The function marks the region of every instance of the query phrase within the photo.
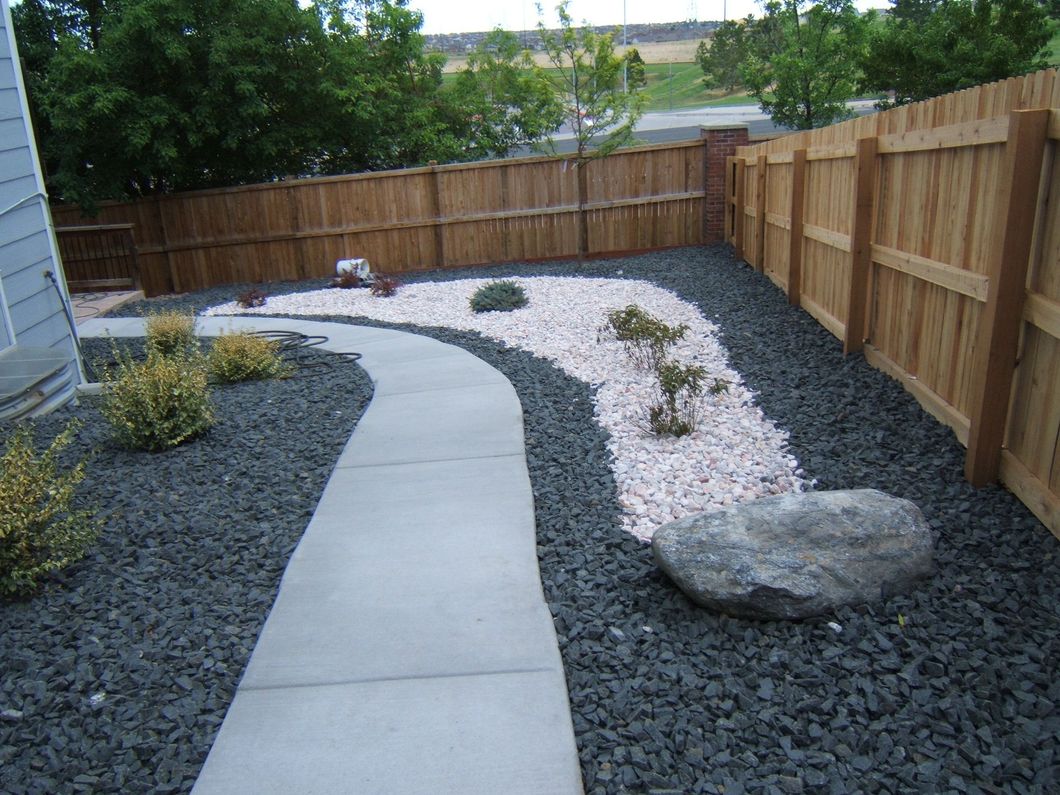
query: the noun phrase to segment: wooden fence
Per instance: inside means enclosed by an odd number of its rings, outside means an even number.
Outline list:
[[[896,378],[967,445],[966,476],[978,486],[1000,478],[1060,537],[1060,163],[1056,159],[1060,130],[1060,78],[1050,70],[737,150],[727,167],[726,233],[740,255],[774,282],[840,340],[848,352],[863,351],[868,361]]]
[[[707,176],[717,183],[715,240],[720,240],[725,157],[736,150],[730,142],[714,174],[708,175],[708,151],[715,131],[704,131],[704,140],[626,149],[578,170],[571,161],[537,157],[302,180],[184,193],[126,203],[103,203],[95,223],[132,225],[135,229],[143,285],[147,295],[194,290],[219,284],[308,278],[330,275],[338,258],[367,257],[374,270],[388,273],[476,264],[569,257],[697,244],[709,241]],[[85,223],[76,207],[53,207],[56,226]]]
[[[56,234],[61,260],[69,289],[73,292],[81,292],[140,289],[140,279],[137,250],[133,236],[133,227],[129,224],[93,225],[57,228]]]

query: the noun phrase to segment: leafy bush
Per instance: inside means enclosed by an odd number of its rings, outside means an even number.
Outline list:
[[[267,294],[260,290],[255,289],[251,289],[240,294],[237,298],[238,305],[243,308],[257,308],[265,305],[267,301]]]
[[[236,333],[219,336],[214,342],[207,357],[207,368],[210,374],[215,380],[225,383],[266,379],[282,374],[285,365],[279,354],[279,343],[247,332]]]
[[[382,274],[377,274],[371,288],[372,295],[378,297],[391,297],[396,294],[397,290],[401,286],[401,282],[393,276]]]
[[[703,367],[665,361],[660,363],[656,370],[660,400],[656,403],[648,407],[648,425],[653,432],[659,435],[683,436],[693,432],[699,419],[700,398],[702,394],[706,373]],[[716,380],[712,391],[716,388],[718,383],[725,383]]]
[[[112,428],[118,441],[127,448],[154,451],[158,451],[178,445],[209,429],[215,420],[209,397],[207,373],[201,356],[163,356],[156,350],[150,350],[146,361],[136,362],[128,355],[115,350],[118,367],[115,378],[104,386],[101,412]]]
[[[0,462],[0,596],[7,597],[25,595],[35,590],[41,577],[81,559],[100,531],[101,523],[90,510],[74,510],[73,503],[76,488],[85,476],[85,461],[81,460],[71,468],[58,472],[58,457],[76,435],[80,424],[74,419],[39,457],[35,454],[32,431],[28,425],[20,425],[7,442],[6,450]]]
[[[480,288],[471,296],[470,303],[471,309],[477,313],[492,311],[510,311],[526,306],[528,302],[524,289],[513,281],[507,280],[501,280],[488,283]]]
[[[331,287],[343,289],[350,289],[359,288],[363,286],[362,278],[354,271],[345,271],[331,280]]]
[[[635,305],[629,305],[625,309],[612,311],[607,314],[607,327],[619,341],[623,342],[627,354],[635,365],[644,369],[658,369],[665,357],[668,348],[676,341],[682,339],[688,330],[688,326],[684,324],[673,327],[659,320],[641,308]]]
[[[194,328],[195,320],[193,316],[174,311],[167,311],[147,317],[145,330],[147,351],[164,357],[188,356],[198,351],[198,343]]]

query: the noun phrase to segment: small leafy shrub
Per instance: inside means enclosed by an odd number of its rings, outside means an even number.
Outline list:
[[[511,311],[526,306],[528,302],[524,289],[515,282],[508,280],[501,280],[488,283],[477,290],[470,299],[471,310],[477,313],[491,311]]]
[[[331,282],[331,288],[350,289],[359,288],[363,286],[363,282],[360,276],[354,271],[346,271],[333,278]]]
[[[285,365],[279,354],[279,343],[247,332],[219,336],[214,342],[207,357],[207,366],[210,376],[221,383],[231,383],[252,380],[263,380],[282,374]]]
[[[393,276],[382,274],[376,274],[375,279],[371,287],[371,292],[373,296],[380,297],[393,297],[402,283]]]
[[[20,425],[7,442],[6,450],[0,462],[0,597],[23,596],[33,592],[44,575],[59,570],[83,557],[88,547],[97,538],[102,522],[89,510],[75,510],[73,504],[76,488],[84,478],[86,462],[82,460],[71,468],[59,471],[58,457],[75,436],[81,424],[73,419],[40,456],[35,453],[32,431],[28,425]]]
[[[195,321],[193,316],[174,311],[167,311],[146,318],[146,344],[148,352],[165,357],[184,357],[194,354],[198,349],[198,342],[194,331]]]
[[[669,346],[683,338],[689,327],[684,324],[673,327],[659,320],[638,306],[630,305],[622,310],[615,310],[608,313],[606,326],[623,345],[628,355],[635,366],[645,369],[657,369],[663,361]]]
[[[159,451],[178,445],[208,430],[215,421],[209,396],[207,372],[200,356],[165,356],[151,350],[145,362],[136,362],[128,355],[116,350],[117,372],[104,388],[101,412],[112,428],[119,443],[131,449]]]
[[[649,428],[658,435],[684,436],[695,430],[699,418],[700,398],[703,392],[706,373],[703,367],[692,365],[684,365],[673,362],[665,361],[660,363],[656,370],[658,381],[659,401],[648,407],[647,418]]]
[[[265,305],[267,301],[267,294],[260,290],[256,289],[251,289],[240,294],[236,299],[239,306],[243,308],[257,308]]]

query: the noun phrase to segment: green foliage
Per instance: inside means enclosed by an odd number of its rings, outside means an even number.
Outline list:
[[[746,20],[726,20],[714,32],[710,44],[702,40],[697,47],[696,60],[703,72],[705,81],[708,86],[733,91],[744,84],[741,69],[749,55],[749,38],[746,32],[754,26],[753,18]]]
[[[673,327],[658,319],[636,305],[630,305],[621,310],[613,310],[607,314],[606,326],[616,339],[623,342],[627,355],[636,366],[646,369],[656,369],[664,359],[668,349],[677,341],[683,338],[688,329],[687,325],[683,324]]]
[[[502,280],[488,283],[479,288],[470,299],[470,306],[473,312],[478,313],[490,311],[510,311],[526,306],[528,302],[525,292],[521,286],[511,280]]]
[[[187,357],[197,352],[199,348],[194,328],[195,321],[193,316],[174,311],[166,311],[147,317],[145,325],[146,345],[148,352],[164,357]]]
[[[605,156],[634,139],[634,127],[642,112],[642,101],[636,92],[624,92],[622,82],[624,60],[614,52],[614,33],[597,34],[588,26],[576,28],[568,11],[569,0],[563,0],[556,8],[560,21],[559,32],[549,31],[542,21],[537,25],[543,48],[552,68],[534,67],[536,78],[564,109],[564,115],[576,141],[577,163],[582,164],[591,159]],[[545,140],[545,149],[556,155],[556,140],[549,134]]]
[[[246,332],[222,335],[215,339],[207,357],[207,367],[210,377],[222,383],[232,383],[250,380],[264,380],[280,375],[284,372],[284,363],[279,354],[279,344],[263,337]]]
[[[824,0],[812,5],[804,0],[770,1],[766,6],[766,16],[757,24],[748,58],[741,71],[745,84],[774,122],[795,129],[808,129],[827,125],[851,115],[846,102],[856,95],[860,75],[858,60],[864,49],[867,32],[874,18],[872,13],[860,17],[851,0]]]
[[[700,401],[707,372],[701,366],[685,365],[669,361],[660,361],[656,369],[658,393],[658,401],[648,407],[647,419],[650,429],[658,435],[684,436],[694,431],[699,419]]]
[[[637,48],[631,46],[622,57],[625,63],[625,71],[627,87],[632,90],[640,89],[645,87],[647,82],[646,75],[646,65]]]
[[[425,52],[421,13],[408,8],[406,0],[320,0],[307,4],[281,0],[25,0],[13,9],[18,43],[26,62],[33,111],[53,198],[77,202],[91,211],[99,199],[136,197],[183,190],[269,181],[296,175],[332,174],[472,159],[537,137],[557,116],[548,114],[551,100],[524,69],[509,81],[503,62],[495,70],[479,64],[483,78],[457,92],[442,91],[443,54]]]
[[[181,444],[208,430],[213,425],[214,417],[209,397],[207,372],[200,356],[163,356],[156,352],[150,352],[145,362],[138,362],[116,350],[118,368],[115,377],[104,386],[101,413],[111,426],[117,441],[130,449],[159,451]]]
[[[480,158],[506,156],[517,146],[534,143],[547,134],[555,132],[563,121],[562,106],[548,85],[536,78],[532,60],[514,34],[497,29],[491,32],[468,58],[467,66],[457,74],[447,95],[465,127],[463,131],[468,155]]]
[[[84,478],[86,462],[82,460],[60,472],[59,456],[75,437],[80,425],[75,419],[56,437],[42,454],[36,455],[30,425],[20,425],[8,440],[0,465],[0,596],[7,597],[27,595],[36,589],[42,577],[80,559],[98,535],[102,522],[89,510],[73,508],[76,489]]]
[[[894,99],[880,103],[880,107],[906,104],[977,85],[1008,78],[1046,67],[1048,63],[1045,48],[1050,38],[1046,10],[1033,0],[949,0],[932,7],[927,2],[875,28],[870,35],[868,47],[860,62],[864,75],[861,84],[866,91],[880,93],[894,91]]]

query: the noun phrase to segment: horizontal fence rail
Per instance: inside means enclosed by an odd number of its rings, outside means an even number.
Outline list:
[[[739,255],[767,276],[838,339],[846,352],[862,351],[868,361],[899,381],[967,446],[965,476],[978,486],[1000,478],[1060,537],[1060,170],[1054,163],[1060,135],[1060,80],[1052,69],[738,150],[726,167],[725,230]]]
[[[131,225],[135,230],[144,289],[148,295],[187,291],[228,283],[300,279],[330,275],[337,259],[365,257],[376,271],[389,273],[480,264],[576,257],[699,244],[723,239],[724,160],[747,141],[746,127],[704,129],[702,140],[625,149],[579,168],[573,160],[535,157],[300,180],[178,194],[122,203],[103,202],[96,223]],[[85,224],[77,207],[63,206],[51,210],[57,225]]]

